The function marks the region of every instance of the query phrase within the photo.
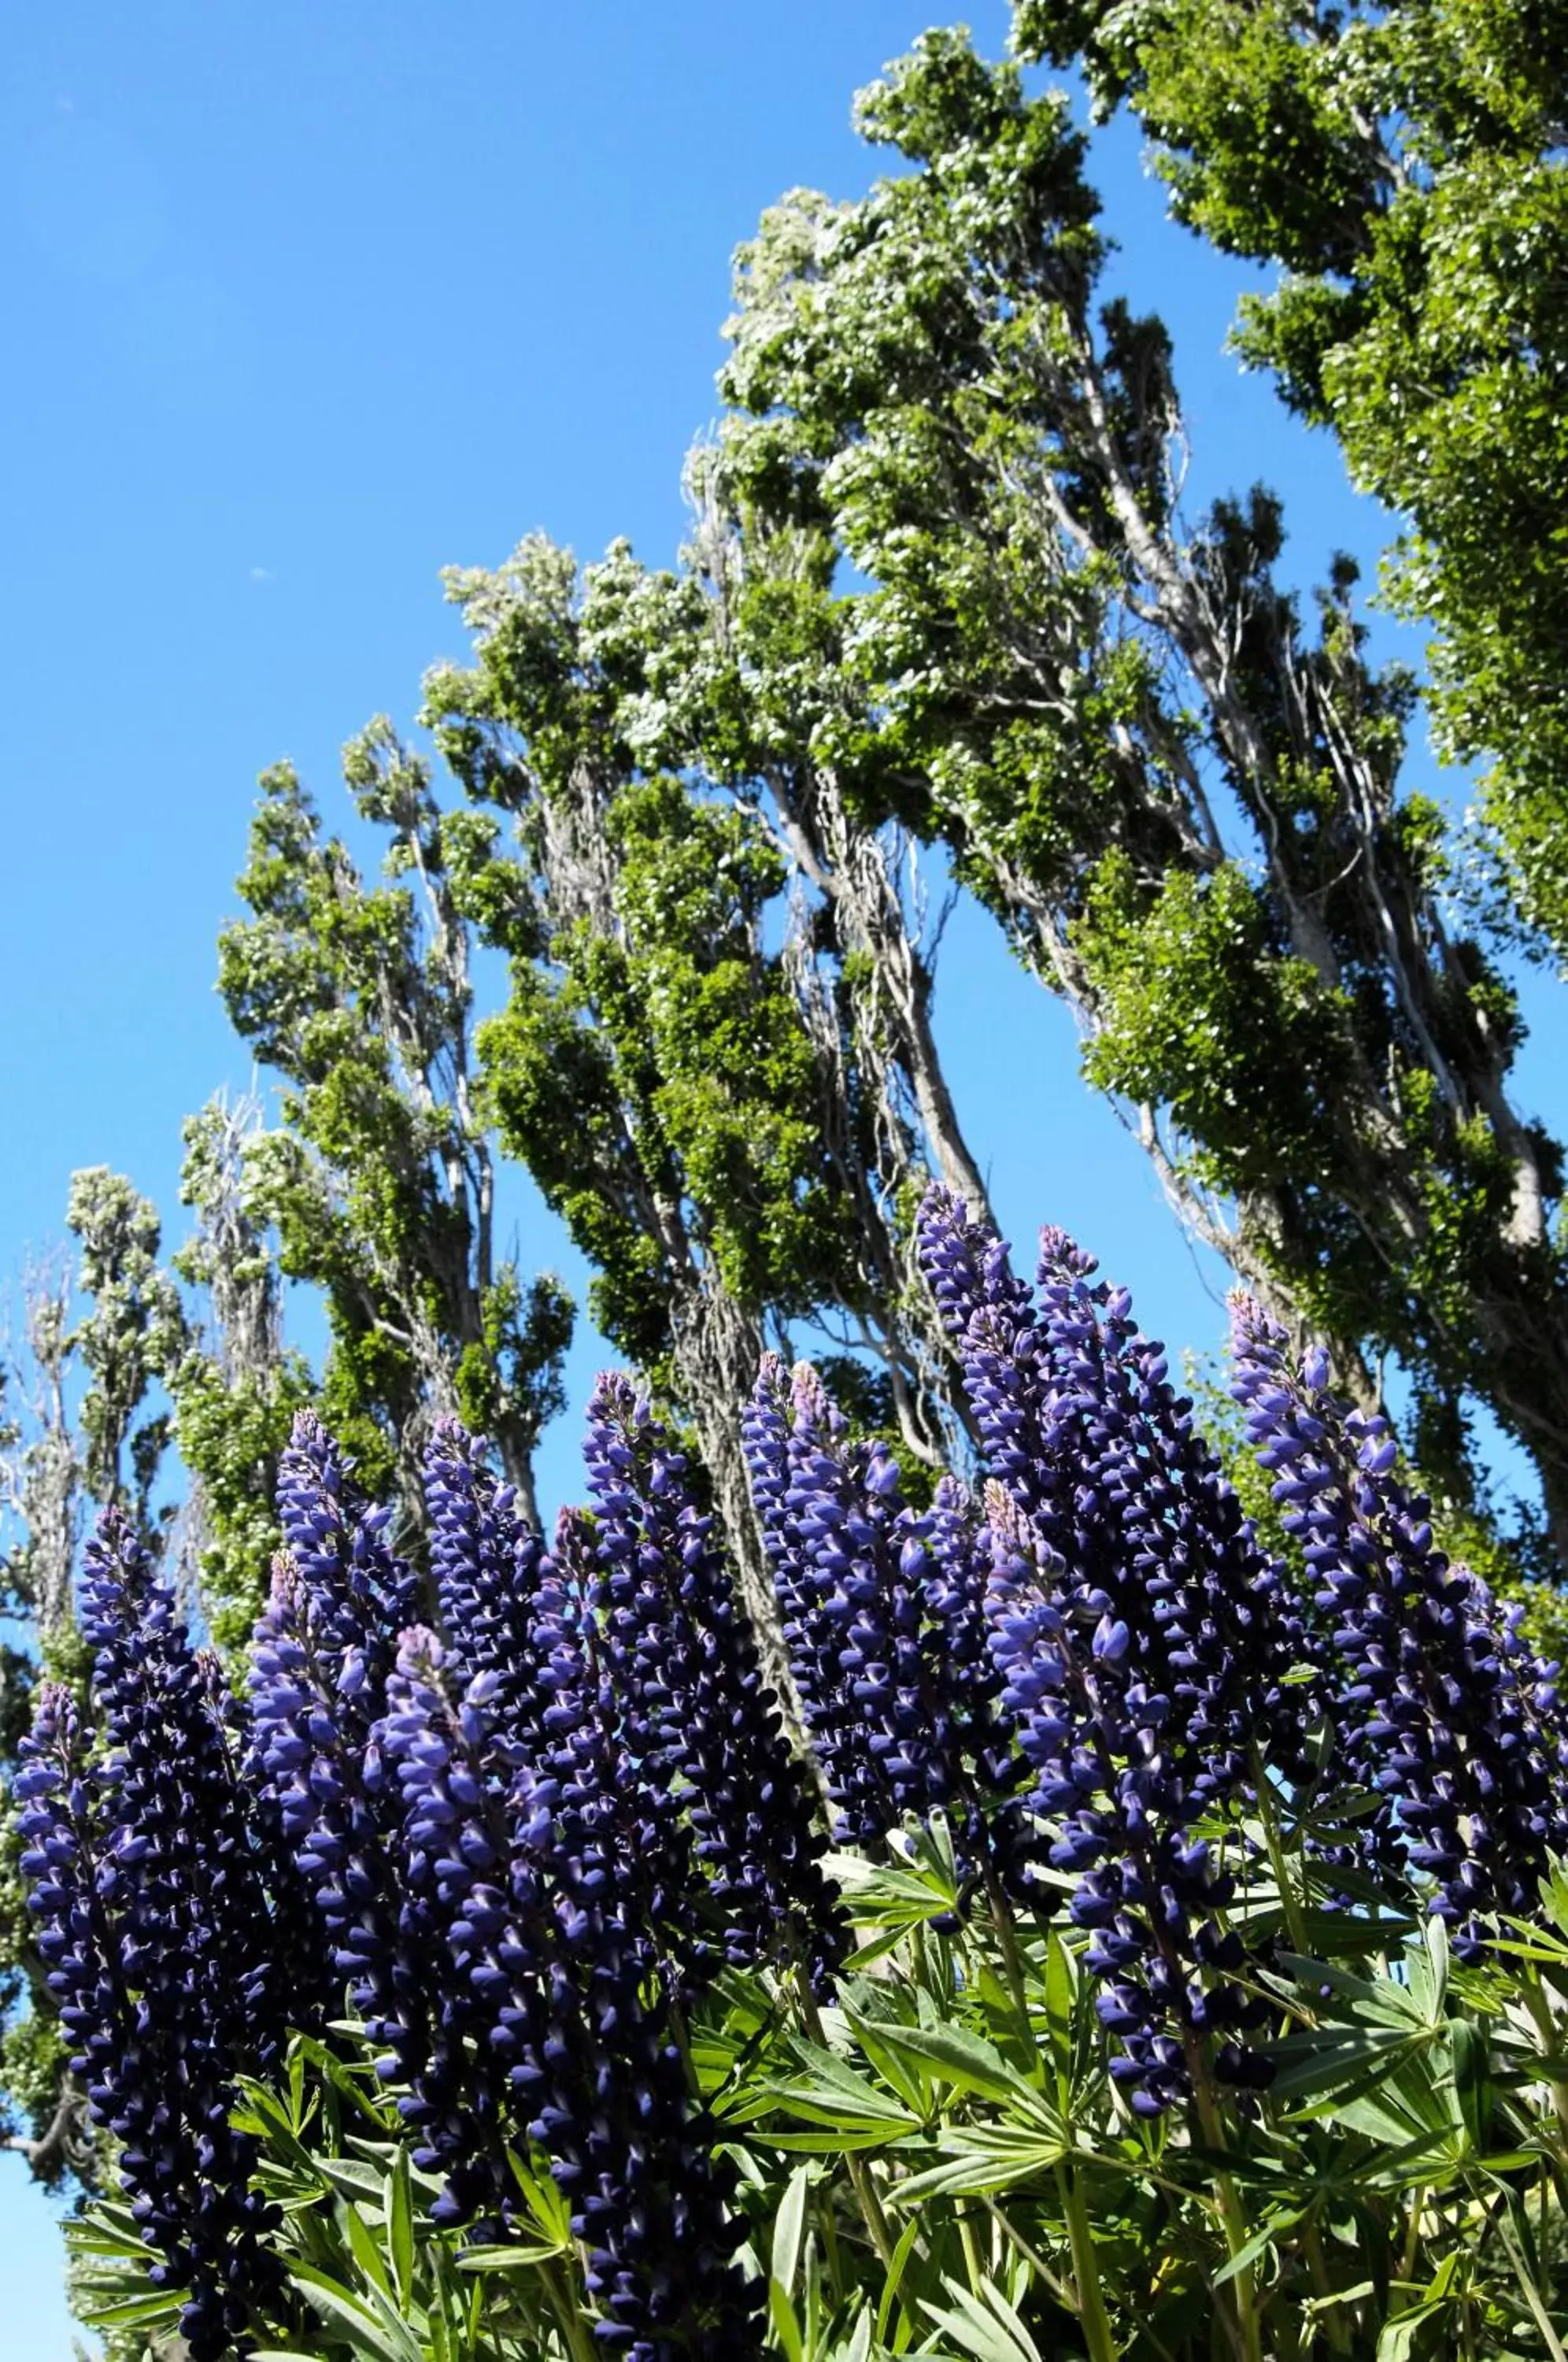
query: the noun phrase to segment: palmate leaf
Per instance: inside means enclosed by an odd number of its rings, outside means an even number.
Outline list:
[[[961,2026],[948,2024],[911,2027],[883,2020],[878,2023],[875,2035],[885,2048],[946,2085],[1004,2103],[1021,2107],[1037,2119],[1052,2120],[1041,2095],[1003,2058],[992,2043]]]
[[[83,2307],[83,2316],[93,2327],[112,2331],[143,2330],[151,2333],[174,2330],[184,2298],[182,2292],[145,2289],[141,2294]]]
[[[294,2258],[289,2265],[290,2275],[314,2309],[344,2335],[357,2352],[372,2357],[372,2362],[426,2362],[426,2356],[394,2307],[373,2286],[356,2295],[326,2272],[307,2262]]]
[[[845,1900],[856,1923],[904,1931],[940,1917],[949,1917],[960,1904],[959,1882],[949,1850],[944,1860],[934,1849],[918,1851],[906,1868],[898,1868],[855,1855],[836,1853],[827,1857],[824,1866],[845,1890]]]
[[[794,2047],[808,2072],[789,2081],[769,2081],[734,2112],[726,2112],[725,2122],[747,2123],[776,2111],[834,2132],[845,2147],[865,2147],[900,2138],[922,2129],[922,2121],[828,2050],[800,2040]],[[770,2145],[784,2147],[822,2147],[819,2140],[769,2133]]]
[[[1431,2031],[1441,2020],[1441,2010],[1432,2011],[1430,1975],[1424,1955],[1419,1955],[1415,1947],[1407,1947],[1404,1958],[1411,1966],[1411,1981],[1403,1984],[1391,1978],[1361,1976],[1331,1961],[1284,1951],[1278,1957],[1296,1985],[1315,1992],[1326,1985],[1348,2005],[1350,2014],[1360,2020],[1408,2030]]]
[[[956,2280],[944,2282],[952,2302],[944,2307],[926,2301],[922,2310],[976,2362],[1043,2362],[1040,2351],[1018,2314],[989,2281],[983,2284],[983,2302]]]
[[[1303,2100],[1342,2088],[1370,2089],[1419,2054],[1425,2039],[1406,2030],[1331,2025],[1287,2036],[1269,2048],[1277,2071],[1270,2090],[1274,2102]]]
[[[1028,2185],[1048,2175],[1073,2151],[1064,2139],[1016,2132],[999,2126],[987,2128],[955,2127],[944,2142],[942,2160],[897,2183],[889,2192],[889,2202],[900,2207],[917,2205],[932,2196],[986,2196]]]

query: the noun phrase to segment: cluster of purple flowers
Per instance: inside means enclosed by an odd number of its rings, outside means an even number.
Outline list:
[[[436,2218],[505,2236],[521,2222],[517,2155],[543,2159],[568,2200],[602,2343],[638,2362],[698,2362],[761,2352],[757,2285],[739,2267],[734,2181],[692,2091],[681,2035],[690,2005],[730,1967],[829,1981],[848,1948],[806,1772],[791,1752],[690,1457],[627,1379],[605,1376],[591,1400],[586,1456],[591,1510],[565,1512],[548,1547],[459,1426],[438,1422],[425,1461],[429,1575],[393,1555],[387,1523],[315,1419],[302,1416],[279,1473],[283,1542],[241,1703],[183,1631],[171,1590],[123,1518],[106,1518],[89,1553],[82,1606],[105,1747],[90,1767],[72,1697],[46,1684],[17,1787],[40,1950],[97,2119],[112,2132],[158,2282],[187,2292],[182,2326],[196,2362],[226,2351],[283,2301],[249,2141],[230,2124],[237,2078],[275,2069],[290,2023],[331,2029],[348,2004],[369,2036],[424,2169],[443,2179]],[[1242,1823],[1311,1777],[1300,1733],[1331,1707],[1342,1762],[1377,1798],[1376,1858],[1415,1875],[1471,1957],[1496,1914],[1528,1912],[1550,1852],[1568,1848],[1567,1746],[1551,1670],[1529,1659],[1482,1586],[1435,1550],[1426,1505],[1402,1488],[1386,1423],[1350,1415],[1254,1305],[1237,1307],[1235,1393],[1318,1590],[1314,1611],[1264,1551],[1129,1302],[1059,1231],[1043,1232],[1034,1292],[959,1198],[933,1190],[920,1216],[919,1253],[962,1371],[986,1462],[979,1498],[948,1474],[920,1508],[888,1441],[854,1437],[813,1370],[767,1357],[742,1420],[745,1451],[808,1734],[843,1842],[878,1847],[905,1824],[945,1816],[965,1880],[1078,1926],[1128,2105],[1154,2117],[1207,2078],[1261,2086],[1255,1965],[1229,1917]]]
[[[264,1871],[239,1780],[231,1720],[214,1666],[191,1647],[173,1595],[126,1518],[110,1511],[87,1551],[82,1624],[94,1652],[104,1752],[88,1764],[77,1710],[65,1689],[46,1684],[17,1783],[26,1874],[48,1978],[95,2118],[118,2142],[118,2169],[149,2249],[153,2285],[188,2292],[179,2321],[194,2362],[227,2353],[258,2303],[279,2298],[282,2274],[266,2237],[277,2219],[249,2186],[255,2146],[230,2124],[238,2074],[265,2074],[278,2060],[285,2031],[284,1991]]]
[[[1298,1540],[1324,1622],[1320,1650],[1335,1667],[1336,1739],[1349,1772],[1384,1803],[1374,1838],[1432,1882],[1430,1908],[1451,1926],[1460,1957],[1474,1959],[1485,1947],[1485,1916],[1531,1912],[1550,1855],[1568,1848],[1568,1817],[1562,1804],[1568,1748],[1552,1667],[1530,1658],[1517,1635],[1518,1610],[1500,1616],[1485,1585],[1434,1546],[1429,1502],[1409,1493],[1397,1473],[1397,1443],[1385,1418],[1351,1411],[1330,1394],[1327,1355],[1316,1348],[1297,1363],[1285,1332],[1249,1297],[1233,1299],[1234,1394],[1246,1411],[1249,1440],[1267,1471],[1287,1530]]]
[[[420,1578],[387,1547],[388,1512],[363,1498],[335,1444],[312,1413],[300,1413],[279,1469],[278,1503],[285,1551],[274,1565],[271,1600],[253,1635],[248,1695],[252,1735],[247,1772],[281,1868],[275,1885],[297,1965],[296,1990],[315,1996],[322,2017],[338,2015],[346,1992],[374,2042],[386,2046],[388,2072],[411,2081],[427,2057],[428,1960],[408,1943],[377,1735],[400,1631],[416,1615]]]
[[[736,2263],[735,2185],[692,2093],[677,2032],[680,2011],[726,1963],[769,1963],[823,1978],[845,1947],[804,1772],[792,1757],[685,1456],[629,1385],[612,1377],[594,1394],[587,1459],[596,1514],[567,1513],[549,1551],[460,1428],[438,1424],[426,1460],[430,1582],[389,1550],[387,1524],[314,1417],[301,1416],[279,1473],[283,1542],[240,1702],[188,1642],[170,1590],[123,1523],[109,1519],[90,1553],[83,1614],[110,1753],[86,1774],[72,1701],[46,1690],[19,1785],[39,1939],[98,2118],[122,2141],[124,2175],[165,2284],[190,2290],[182,2323],[197,2357],[226,2351],[282,2298],[248,2139],[229,2127],[237,2076],[275,2068],[289,2023],[329,2028],[348,2005],[365,2028],[423,2167],[444,2179],[436,2218],[507,2234],[522,2204],[512,2155],[533,2145],[569,2198],[602,2342],[643,2362],[757,2352],[756,2290]]]
[[[418,1628],[404,1635],[386,1725],[386,1745],[403,1790],[410,1889],[444,1936],[450,1982],[476,2045],[500,2070],[488,2077],[488,2115],[472,2108],[446,2125],[447,2214],[460,2220],[489,2203],[504,2226],[519,2210],[504,2147],[521,2132],[548,2160],[588,2253],[588,2288],[600,2313],[600,2336],[641,2362],[755,2352],[755,2295],[733,2259],[739,2235],[732,2216],[733,2182],[712,2157],[707,2128],[689,2099],[681,2055],[670,2029],[659,1947],[620,1847],[620,1788],[629,1768],[595,1706],[591,1640],[594,1579],[590,1535],[568,1514],[540,1589],[549,1738],[538,1760],[525,1761],[491,1723],[498,1676],[480,1672],[460,1689],[448,1679],[439,1641]]]
[[[984,1614],[985,1553],[979,1519],[964,1487],[944,1477],[929,1514],[905,1506],[899,1462],[885,1440],[854,1441],[815,1370],[803,1363],[788,1377],[778,1356],[767,1355],[743,1423],[745,1450],[809,1736],[820,1762],[841,1841],[871,1847],[910,1819],[924,1822],[936,1810],[948,1816],[960,1859],[972,1877],[993,1866],[1015,1881],[1022,1874],[1020,1816],[1007,1804],[1016,1781],[1010,1734],[992,1710],[1001,1684],[987,1652]]]
[[[1121,2045],[1111,2071],[1138,2112],[1155,2114],[1189,2089],[1199,2038],[1215,2032],[1219,2076],[1242,2084],[1266,2081],[1266,2064],[1235,2037],[1260,2022],[1259,2005],[1235,1979],[1242,1947],[1222,1919],[1234,1882],[1196,1826],[1207,1812],[1246,1796],[1261,1749],[1286,1737],[1299,1719],[1285,1679],[1301,1656],[1302,1636],[1278,1573],[1260,1552],[1234,1495],[1169,1382],[1162,1350],[1137,1333],[1126,1292],[1094,1280],[1095,1263],[1056,1230],[1042,1233],[1038,1306],[1010,1268],[1005,1246],[950,1194],[933,1190],[920,1217],[921,1257],[960,1360],[992,1476],[988,1496],[993,1562],[986,1600],[992,1653],[1021,1751],[1035,1775],[1031,1805],[1054,1833],[1046,1859],[1071,1883],[1069,1915],[1090,1932],[1087,1960],[1102,1980],[1099,2011]]]
[[[607,1611],[602,1629],[616,1695],[638,1716],[624,1742],[649,1793],[649,1809],[683,1815],[703,1878],[694,1890],[704,1907],[687,1926],[698,1970],[722,1958],[738,1966],[767,1960],[800,1965],[817,1981],[842,1958],[848,1934],[825,1874],[811,1796],[788,1745],[778,1701],[764,1683],[754,1637],[738,1605],[724,1559],[713,1540],[713,1517],[695,1497],[689,1458],[624,1376],[602,1377],[590,1404],[586,1462]]]

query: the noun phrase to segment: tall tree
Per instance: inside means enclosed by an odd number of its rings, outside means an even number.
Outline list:
[[[213,1639],[221,1650],[233,1654],[247,1643],[281,1535],[274,1495],[276,1472],[296,1410],[315,1400],[319,1386],[303,1354],[285,1349],[277,1245],[271,1227],[279,1151],[269,1140],[259,1102],[219,1096],[185,1122],[181,1198],[196,1217],[193,1232],[171,1262],[206,1312],[165,1377],[175,1408],[174,1439],[190,1486],[182,1511],[182,1548]],[[380,1429],[371,1429],[376,1457],[385,1456]]]
[[[448,838],[424,766],[377,721],[345,750],[345,777],[361,818],[386,834],[388,882],[367,885],[342,840],[325,836],[310,797],[287,766],[267,774],[240,891],[249,914],[223,931],[219,986],[236,1028],[284,1083],[282,1125],[244,1142],[246,1219],[255,1231],[276,1231],[282,1273],[322,1289],[332,1339],[321,1382],[321,1405],[376,1484],[395,1460],[403,1494],[418,1515],[417,1460],[430,1417],[449,1410],[492,1437],[507,1477],[534,1515],[533,1451],[541,1425],[561,1407],[560,1363],[572,1329],[570,1302],[553,1276],[526,1283],[496,1245],[493,1157],[487,1126],[473,1099],[471,929],[458,907]]]
[[[1562,1181],[1559,1151],[1506,1097],[1519,1026],[1512,997],[1480,941],[1452,936],[1441,908],[1449,858],[1438,808],[1397,785],[1413,684],[1369,665],[1353,606],[1353,568],[1336,560],[1312,629],[1274,576],[1284,532],[1278,502],[1260,490],[1187,520],[1179,501],[1183,432],[1165,330],[1101,294],[1106,249],[1066,99],[1029,96],[1016,70],[984,66],[962,35],[933,33],[858,102],[861,127],[902,166],[854,205],[794,192],[740,254],[721,477],[745,537],[824,536],[864,580],[822,595],[852,689],[835,734],[839,793],[866,820],[892,812],[950,846],[958,874],[999,913],[1024,956],[1080,1013],[1088,1074],[1124,1106],[1188,1220],[1279,1307],[1330,1337],[1353,1381],[1391,1348],[1416,1376],[1428,1473],[1464,1492],[1466,1401],[1485,1400],[1536,1459],[1559,1548],[1568,1558],[1568,1276],[1551,1224]]]
[[[1455,759],[1486,758],[1484,805],[1526,916],[1568,960],[1568,579],[1563,562],[1568,491],[1568,27],[1553,0],[1403,0],[1334,7],[1313,0],[1160,0],[1131,9],[1094,0],[1017,0],[1016,38],[1024,56],[1082,63],[1102,113],[1127,100],[1152,138],[1176,216],[1224,250],[1279,266],[1275,288],[1243,299],[1236,342],[1245,360],[1270,370],[1289,405],[1338,435],[1353,479],[1408,520],[1390,575],[1396,602],[1431,626],[1432,709],[1444,749]]]

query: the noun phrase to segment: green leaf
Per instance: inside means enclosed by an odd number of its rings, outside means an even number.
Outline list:
[[[1273,2101],[1304,2099],[1342,2087],[1370,2088],[1372,2084],[1396,2072],[1410,2058],[1419,2055],[1419,2042],[1408,2031],[1331,2025],[1286,2037],[1269,2052],[1277,2068],[1270,2091]]]
[[[886,2274],[876,2321],[876,2338],[878,2345],[885,2340],[894,2304],[910,2258],[921,2232],[921,2217],[912,2214],[898,2241]]]
[[[848,2340],[836,2343],[827,2362],[868,2362],[871,2352],[871,2316],[868,2310],[862,2309],[858,2314]]]
[[[1256,2232],[1211,2277],[1211,2285],[1216,2288],[1224,2285],[1242,2271],[1248,2269],[1262,2257],[1272,2245],[1296,2226],[1307,2210],[1302,2208],[1287,2214],[1273,2216]]]
[[[94,2304],[83,2312],[93,2326],[108,2329],[129,2328],[151,2328],[160,2323],[172,2325],[176,2321],[183,2301],[182,2294],[160,2290],[144,2292],[138,2296],[104,2305]]]
[[[388,2322],[375,2310],[313,2265],[297,2259],[289,2263],[290,2275],[314,2307],[340,2330],[358,2352],[373,2357],[373,2362],[425,2362],[406,2327],[394,2318]]]
[[[349,2201],[338,2201],[338,2219],[346,2235],[354,2261],[374,2289],[390,2299],[393,2284],[380,2244],[356,2205]]]
[[[1005,2125],[948,2127],[942,2138],[940,2161],[894,2184],[888,2193],[890,2203],[901,2208],[918,2204],[932,2196],[989,2195],[1049,2176],[1072,2148],[1065,2135],[1045,2134]]]
[[[553,2252],[563,2252],[570,2243],[570,2210],[564,2195],[547,2170],[537,2171],[513,2148],[508,2148],[508,2161],[533,2219],[543,2237],[553,2244]]]
[[[791,2298],[777,2280],[769,2279],[767,2294],[769,2318],[789,2362],[803,2362],[805,2343],[801,2324]]]
[[[812,2178],[811,2166],[802,2164],[790,2176],[775,2221],[770,2268],[772,2279],[789,2298],[792,2298],[805,2217],[805,2210]]]
[[[556,2258],[561,2251],[556,2245],[528,2244],[489,2245],[466,2248],[455,2259],[458,2271],[467,2273],[513,2272],[533,2269]]]
[[[407,2151],[400,2150],[385,2185],[384,2208],[388,2256],[399,2302],[406,2310],[414,2285],[414,2235],[412,2194]]]
[[[1447,2308],[1452,2300],[1450,2293],[1459,2260],[1457,2253],[1450,2252],[1419,2300],[1387,2318],[1379,2337],[1375,2362],[1408,2362],[1417,2330],[1426,2322]]]
[[[1039,2350],[1015,2312],[988,2282],[984,2285],[985,2303],[981,2303],[960,2283],[948,2279],[944,2284],[954,2302],[949,2310],[927,2301],[922,2309],[977,2362],[1042,2362]]]
[[[1021,2100],[1033,2110],[1040,2108],[1039,2097],[989,2041],[957,2025],[944,2024],[913,2028],[883,2022],[877,2031],[887,2048],[921,2063],[936,2080],[991,2100],[1015,2103]]]
[[[888,2021],[866,2015],[846,2006],[845,2016],[870,2064],[907,2109],[922,2120],[933,2112],[933,2084],[917,2062],[912,2069],[897,2044],[885,2039]]]
[[[1470,2023],[1456,2018],[1448,2028],[1453,2071],[1453,2086],[1461,2116],[1473,2148],[1484,2150],[1490,2128],[1493,2097],[1488,2071],[1489,2058],[1488,2046],[1483,2034]]]

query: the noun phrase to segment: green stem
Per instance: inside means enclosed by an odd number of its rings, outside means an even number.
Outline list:
[[[818,2213],[827,2267],[835,2306],[843,2301],[845,2290],[831,2185],[823,2192]]]
[[[967,2210],[960,2200],[955,2206],[957,2223],[972,2293],[977,2300],[985,2284],[986,2277]]]
[[[858,2155],[851,2153],[845,2158],[850,2176],[868,2234],[885,2269],[891,2269],[896,2245],[866,2161]]]
[[[1030,2266],[1058,2303],[1070,2312],[1075,2309],[1073,2295],[1032,2242],[1027,2239],[993,2199],[980,2192],[979,2202],[1020,2255]]]
[[[541,2266],[541,2275],[548,2301],[561,2328],[574,2362],[598,2362],[599,2351],[570,2290],[562,2285],[559,2270],[554,2264],[547,2263]]]
[[[1254,2277],[1250,2264],[1235,2271],[1229,2285],[1233,2291],[1242,2362],[1264,2362]],[[1225,2136],[1206,2060],[1197,2037],[1189,2036],[1187,2045],[1188,2065],[1201,2128],[1207,2144],[1217,2152],[1224,2149]],[[1215,2171],[1214,2185],[1225,2234],[1228,2253],[1232,2259],[1242,2252],[1250,2236],[1246,2215],[1233,2180],[1223,2169]]]
[[[866,2227],[885,2269],[891,2268],[895,2246],[883,2208],[864,2159],[851,2151],[845,2160]],[[797,1972],[796,1990],[803,2021],[813,2041],[823,2050],[829,2047],[815,1999],[803,1974]]]
[[[1420,2224],[1425,2206],[1426,2193],[1424,2186],[1419,2185],[1412,2191],[1410,2213],[1401,2266],[1401,2279],[1413,2284],[1419,2248]]]
[[[1305,2224],[1303,2244],[1314,2292],[1322,2301],[1322,2316],[1331,2347],[1337,2353],[1350,2353],[1352,2344],[1349,2324],[1344,2317],[1346,2308],[1342,2299],[1335,2290],[1329,2272],[1317,2222],[1309,2213]]]
[[[1274,1792],[1256,1743],[1251,1748],[1255,1793],[1269,1860],[1276,1882],[1287,1932],[1293,1948],[1298,1956],[1309,1957],[1308,1932],[1300,1904],[1290,1877],[1274,1804]]]
[[[1515,2241],[1503,2213],[1495,2217],[1498,2232],[1528,2304],[1554,2362],[1568,2362],[1568,2355],[1557,2334],[1540,2293]]]
[[[1090,2225],[1078,2177],[1069,2164],[1058,2164],[1056,2174],[1072,2253],[1077,2312],[1084,2335],[1089,2362],[1117,2362],[1117,2348],[1106,2308]]]

